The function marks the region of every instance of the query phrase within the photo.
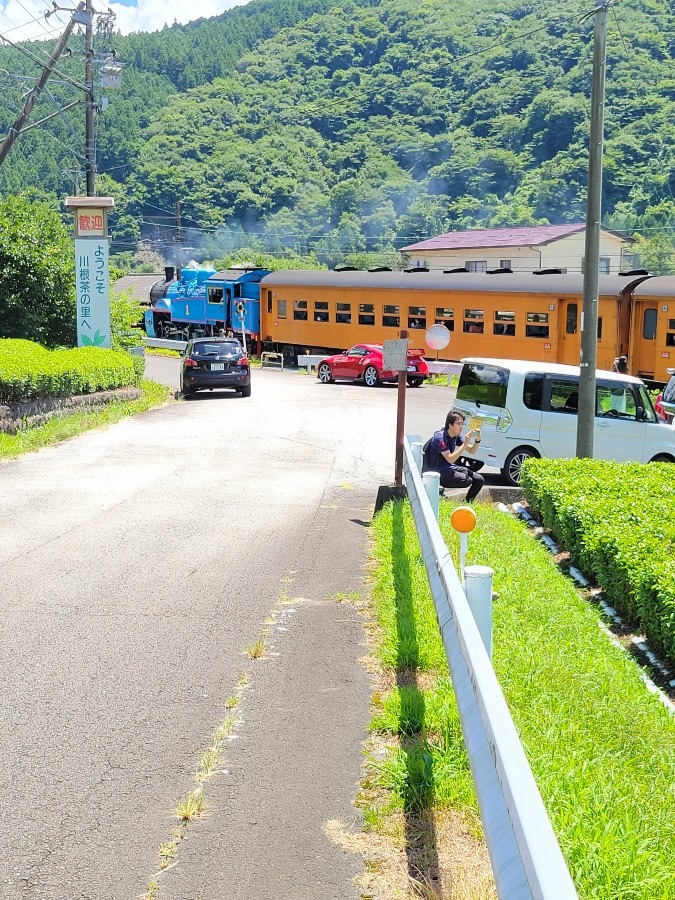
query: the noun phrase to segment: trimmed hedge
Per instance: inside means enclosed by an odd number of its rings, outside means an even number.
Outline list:
[[[130,355],[124,352],[92,347],[67,349],[48,350],[36,343],[21,339],[0,339],[0,403],[23,402],[44,397],[60,397],[94,392],[139,383],[140,376]]]
[[[522,486],[527,500],[546,526],[571,553],[575,563],[602,588],[613,606],[643,630],[650,644],[675,663],[675,465],[664,463],[645,464],[609,462],[589,459],[549,460],[528,460],[524,468]]]

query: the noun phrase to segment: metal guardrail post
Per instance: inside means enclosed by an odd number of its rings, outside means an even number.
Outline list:
[[[407,438],[404,442],[403,470],[441,634],[450,670],[498,896],[502,900],[578,900],[577,894],[479,631],[451,558],[440,531]]]
[[[421,472],[422,468],[422,454],[423,445],[421,441],[411,441],[410,445],[414,460],[417,466],[418,471]]]
[[[435,518],[438,522],[439,514],[440,484],[440,476],[438,472],[426,472],[422,477],[423,485],[431,506]]]
[[[481,565],[472,565],[464,568],[464,586],[467,599],[489,658],[492,659],[492,597],[493,571],[490,567]]]

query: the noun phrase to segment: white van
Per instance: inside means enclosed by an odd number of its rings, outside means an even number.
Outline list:
[[[454,407],[466,414],[469,427],[481,426],[482,440],[476,456],[487,465],[500,468],[505,479],[512,485],[520,484],[522,463],[530,457],[570,458],[576,456],[579,367],[528,361],[481,358],[464,358]],[[675,425],[659,423],[645,386],[640,379],[607,371],[596,371],[596,408],[593,450],[594,458],[621,461],[675,462]]]

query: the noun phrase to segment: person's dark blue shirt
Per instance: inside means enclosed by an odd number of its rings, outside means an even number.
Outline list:
[[[454,453],[463,442],[462,437],[451,437],[444,428],[434,433],[429,447],[428,456],[429,461],[428,468],[431,471],[435,471],[441,473],[445,471],[457,468],[457,463],[450,464],[444,457],[442,453],[447,452]]]

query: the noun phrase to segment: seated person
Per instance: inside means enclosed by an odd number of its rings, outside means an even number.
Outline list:
[[[568,397],[564,405],[564,410],[571,412],[578,412],[578,392],[573,391]]]

